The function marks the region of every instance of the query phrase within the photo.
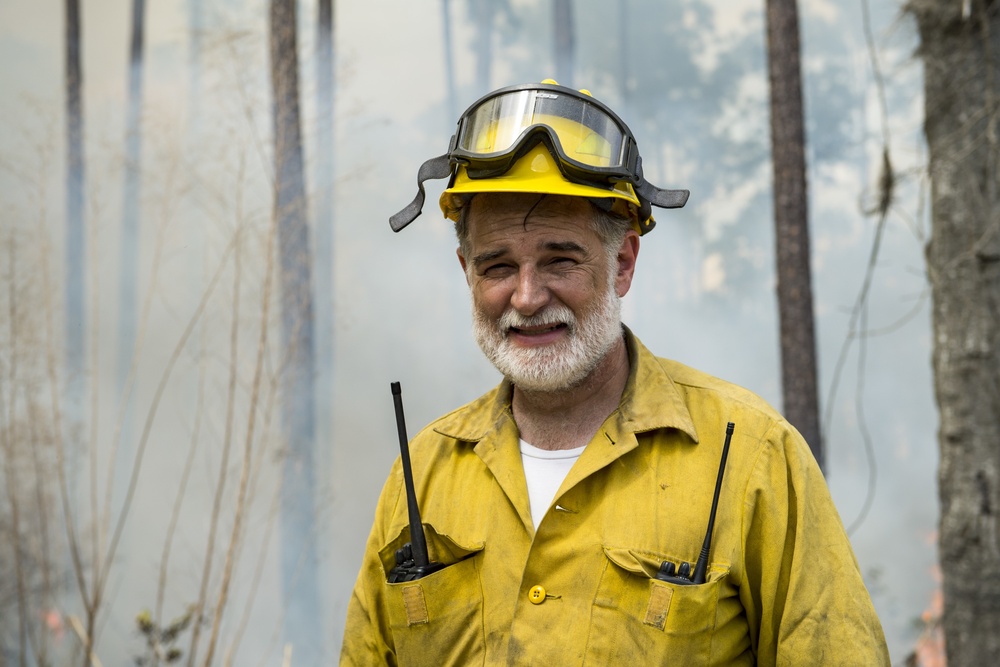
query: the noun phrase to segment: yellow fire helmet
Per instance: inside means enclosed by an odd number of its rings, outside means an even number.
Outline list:
[[[634,135],[615,113],[585,91],[576,91],[547,80],[541,84],[514,86],[494,91],[473,104],[461,117],[447,153],[424,163],[418,173],[418,195],[411,204],[390,218],[391,229],[398,232],[420,215],[425,196],[423,184],[428,178],[449,178],[449,186],[440,198],[440,207],[447,218],[457,220],[461,210],[472,195],[485,192],[521,192],[586,197],[600,207],[630,215],[641,235],[654,227],[650,205],[673,209],[686,205],[688,190],[663,190],[645,181]]]

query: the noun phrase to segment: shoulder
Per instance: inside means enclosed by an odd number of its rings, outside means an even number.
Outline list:
[[[789,463],[792,459],[805,464],[813,458],[808,445],[796,429],[767,401],[754,392],[735,384],[671,359],[655,357],[655,362],[670,378],[689,412],[701,440],[706,436],[721,442],[721,434],[717,430],[732,422],[735,426],[736,438],[747,451],[751,464],[759,456],[770,451],[769,459],[775,455]]]
[[[755,393],[741,386],[714,376],[672,359],[656,357],[656,361],[670,377],[678,388],[690,402],[706,401],[719,406],[730,406],[741,411],[747,411],[758,414],[763,418],[773,421],[779,421],[783,419],[779,412],[765,400]]]

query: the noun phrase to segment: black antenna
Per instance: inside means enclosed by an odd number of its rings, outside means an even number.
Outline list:
[[[695,585],[705,583],[711,541],[724,472],[732,435],[734,430],[734,423],[728,422],[726,429],[726,434],[714,495],[707,531],[700,554],[695,566],[691,582]]]
[[[407,436],[401,396],[401,386],[398,381],[391,383],[391,390],[393,397],[400,448],[409,517],[412,557],[415,566],[426,566],[428,562],[428,553],[416,496],[410,460]]]
[[[728,422],[726,429],[726,434],[706,534],[700,554],[692,572],[690,562],[681,562],[679,566],[670,561],[663,561],[658,572],[653,578],[681,585],[695,585],[705,583],[714,524],[731,439],[734,429],[734,423]]]
[[[388,575],[389,584],[416,580],[443,568],[439,563],[429,562],[428,550],[418,507],[410,459],[401,395],[401,387],[399,382],[392,382],[391,386],[396,416],[396,420],[407,501],[410,530],[410,542],[396,551],[396,566],[392,568]]]

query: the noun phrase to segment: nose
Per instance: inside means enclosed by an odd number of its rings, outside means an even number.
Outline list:
[[[541,311],[548,303],[550,299],[550,292],[537,272],[531,267],[522,267],[518,272],[513,292],[511,296],[511,305],[522,316],[529,317]]]

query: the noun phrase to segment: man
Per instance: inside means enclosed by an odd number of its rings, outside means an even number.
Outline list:
[[[474,337],[505,379],[494,391],[428,425],[411,443],[412,469],[431,559],[444,567],[417,580],[388,583],[400,550],[410,539],[402,473],[398,460],[383,491],[348,615],[341,662],[346,665],[647,665],[889,665],[883,634],[823,477],[800,435],[766,403],[746,390],[651,354],[621,322],[619,301],[629,291],[643,234],[653,227],[649,206],[683,207],[687,192],[657,189],[645,181],[632,134],[611,110],[589,96],[551,83],[496,90],[464,113],[448,154],[424,163],[417,200],[390,220],[397,232],[420,213],[425,178],[451,176],[441,207],[456,224],[459,259],[472,293]]]

